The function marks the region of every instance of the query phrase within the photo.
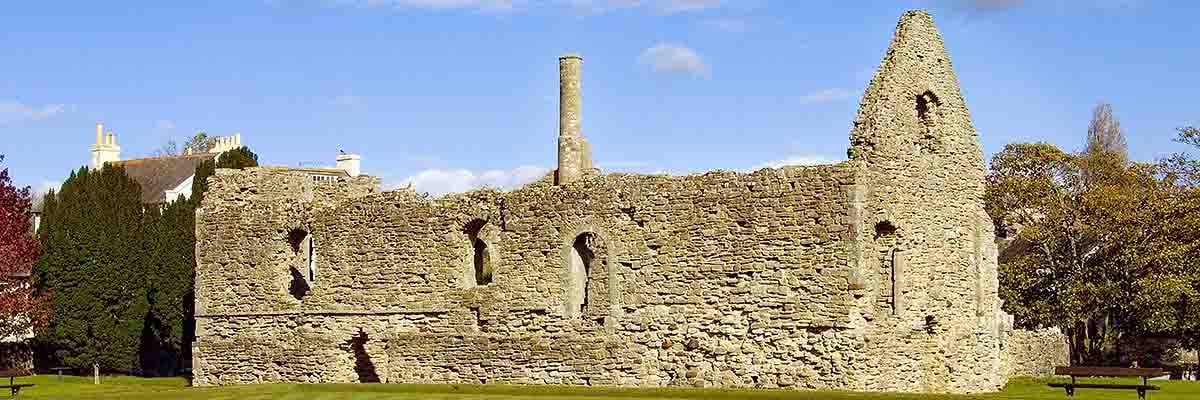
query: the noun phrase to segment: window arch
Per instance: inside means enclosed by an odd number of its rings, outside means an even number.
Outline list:
[[[936,151],[938,140],[938,132],[940,120],[940,109],[941,103],[938,97],[931,91],[927,90],[916,97],[915,105],[916,113],[922,135],[921,134],[920,143],[922,151],[929,153]]]
[[[591,232],[583,232],[576,236],[568,251],[567,269],[568,273],[568,282],[567,311],[568,315],[579,316],[586,314],[589,306],[589,298],[591,275],[596,261],[595,246],[596,235]]]
[[[475,219],[470,222],[464,227],[464,231],[467,235],[472,251],[471,256],[470,267],[468,270],[469,277],[465,280],[475,286],[484,286],[493,283],[493,269],[491,253],[488,243],[483,236],[483,232],[487,222],[482,219]]]
[[[287,234],[287,241],[292,251],[292,255],[288,266],[290,278],[287,291],[297,300],[303,300],[311,289],[311,283],[315,282],[316,272],[316,255],[315,240],[312,234],[303,228],[291,228]]]

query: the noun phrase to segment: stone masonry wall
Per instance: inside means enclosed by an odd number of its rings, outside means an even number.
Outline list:
[[[247,360],[256,353],[230,350],[251,342],[267,348],[314,349],[314,361],[361,331],[387,351],[369,354],[378,372],[389,381],[583,382],[653,384],[746,380],[742,383],[844,387],[834,368],[848,368],[834,347],[849,350],[851,340],[841,334],[851,326],[842,237],[848,226],[843,188],[853,176],[844,165],[763,170],[752,175],[718,172],[691,177],[608,175],[569,188],[543,182],[507,194],[485,190],[430,201],[405,192],[382,193],[335,202],[323,197],[322,184],[307,180],[303,175],[263,170],[221,171],[212,181],[201,218],[204,227],[222,227],[256,234],[240,240],[203,241],[198,272],[197,382],[200,384],[307,380],[314,368],[338,370],[338,362],[316,361],[309,367],[272,367],[273,359],[305,359],[290,352]],[[581,315],[567,308],[566,248],[585,232],[595,236],[596,259],[588,275],[588,307]],[[604,359],[560,378],[537,366],[516,364],[512,352],[539,340],[565,353],[556,357],[578,363],[597,351],[622,351],[623,363]],[[288,293],[293,252],[286,233],[298,227],[310,232],[316,245],[317,275],[300,301]],[[494,282],[477,286],[463,278],[471,274],[472,245],[464,231],[473,221],[485,221],[480,234],[490,252]],[[340,372],[319,373],[323,381],[353,381],[344,364]],[[459,370],[483,360],[506,360],[471,372]],[[491,355],[474,361],[468,355],[480,351]],[[304,344],[323,337],[324,347]],[[202,227],[199,236],[217,234]],[[238,357],[223,360],[221,354],[235,353]],[[417,347],[392,343],[430,343]]]
[[[1069,366],[1069,345],[1064,335],[1056,328],[1050,328],[1036,331],[1017,329],[1010,332],[1005,343],[1002,353],[1002,362],[1005,375],[1010,377],[1021,376],[1043,377],[1053,375],[1055,366]]]
[[[850,160],[840,164],[681,176],[587,173],[556,185],[553,175],[508,193],[485,189],[433,199],[405,190],[378,193],[376,179],[362,176],[345,182],[314,182],[299,172],[267,168],[217,172],[197,216],[196,341],[193,345],[195,385],[271,382],[402,382],[764,387],[926,392],[979,392],[999,389],[1009,377],[1002,357],[1009,317],[1000,310],[994,235],[982,203],[984,165],[976,134],[939,35],[928,14],[912,11],[902,17],[891,46],[865,94],[851,134]]]

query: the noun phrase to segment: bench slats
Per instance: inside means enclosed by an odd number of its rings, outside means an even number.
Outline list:
[[[1085,383],[1077,383],[1073,384],[1069,383],[1050,383],[1049,387],[1060,387],[1089,388],[1112,389],[1129,389],[1156,390],[1160,390],[1160,387],[1155,385],[1120,384]]]
[[[1161,368],[1132,368],[1110,367],[1055,367],[1055,375],[1067,375],[1077,377],[1093,376],[1114,377],[1151,377],[1163,375],[1165,371]]]

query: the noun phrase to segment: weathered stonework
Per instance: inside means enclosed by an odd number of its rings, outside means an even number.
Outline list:
[[[1069,366],[1069,344],[1064,335],[1056,327],[1037,331],[1017,330],[1012,331],[1003,341],[1002,356],[1002,365],[1006,376],[1023,376],[1044,377],[1053,375],[1055,366]]]
[[[910,12],[902,17],[891,46],[864,97],[851,137],[850,160],[832,165],[763,169],[749,174],[719,171],[687,176],[580,174],[565,182],[553,175],[508,193],[485,189],[430,200],[409,190],[377,192],[378,180],[364,175],[340,182],[314,182],[298,172],[264,168],[217,171],[197,215],[196,341],[193,345],[195,385],[271,382],[401,382],[766,387],[943,392],[995,391],[1007,381],[1000,353],[1010,320],[1000,309],[992,225],[982,206],[984,166],[977,138],[941,40],[928,13]]]

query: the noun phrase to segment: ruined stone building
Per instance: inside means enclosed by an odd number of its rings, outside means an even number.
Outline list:
[[[1036,370],[1066,354],[1060,337],[1010,331],[1011,319],[1000,310],[993,227],[982,206],[985,166],[979,142],[943,43],[928,13],[908,12],[900,19],[892,43],[863,97],[850,134],[849,161],[828,165],[764,169],[749,173],[717,171],[687,176],[604,174],[591,167],[591,149],[582,134],[581,57],[560,57],[560,111],[557,171],[541,180],[508,192],[485,189],[431,199],[409,190],[379,192],[377,178],[364,175],[336,181],[313,181],[301,172],[275,168],[217,171],[197,218],[195,385],[273,382],[384,382],[763,387],[942,392],[996,391],[1013,374]]]

